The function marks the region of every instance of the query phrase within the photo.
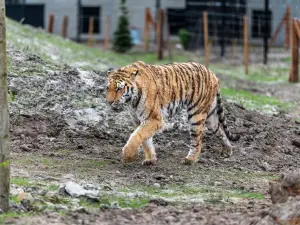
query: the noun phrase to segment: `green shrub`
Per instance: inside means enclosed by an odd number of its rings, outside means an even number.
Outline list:
[[[181,45],[182,45],[185,50],[187,49],[191,38],[191,35],[189,31],[185,29],[180,29],[179,32],[179,36]]]
[[[114,33],[113,50],[120,53],[124,53],[130,50],[133,46],[131,35],[129,28],[128,12],[127,11],[126,4],[126,0],[121,0],[121,6],[120,4],[121,13],[120,17],[119,17],[117,30]]]

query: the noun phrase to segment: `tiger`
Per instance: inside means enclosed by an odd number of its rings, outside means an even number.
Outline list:
[[[145,158],[141,165],[155,165],[157,162],[157,157],[153,142],[153,136],[162,131],[165,125],[165,117],[171,117],[175,115],[185,108],[188,116],[190,141],[189,150],[187,156],[180,161],[184,164],[191,165],[197,161],[201,151],[203,134],[205,130],[205,126],[215,134],[220,140],[222,147],[221,155],[225,157],[230,157],[233,151],[233,147],[229,141],[236,141],[240,138],[238,134],[232,134],[229,130],[227,125],[220,93],[220,83],[215,74],[204,66],[194,62],[177,63],[177,62],[161,65],[153,65],[147,64],[142,61],[138,61],[118,69],[110,68],[107,72],[106,100],[113,109],[127,106],[133,119],[134,123],[138,126],[130,136],[126,144],[122,149],[122,160],[124,164],[136,161],[138,157],[139,147],[142,146]]]

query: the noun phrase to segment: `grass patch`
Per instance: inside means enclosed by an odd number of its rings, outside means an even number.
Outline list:
[[[4,224],[4,222],[8,219],[15,218],[19,218],[32,215],[32,213],[22,213],[12,212],[8,212],[6,213],[0,214],[0,224]]]
[[[260,94],[253,94],[247,91],[243,90],[239,90],[228,88],[221,88],[221,93],[227,98],[234,101],[238,101],[242,103],[245,108],[249,109],[253,109],[266,112],[272,112],[275,110],[286,110],[290,109],[295,106],[293,105],[295,104],[284,102],[283,102],[274,97],[262,95]]]
[[[205,186],[196,186],[178,185],[170,184],[162,188],[150,186],[140,186],[142,185],[128,187],[124,188],[118,190],[118,193],[122,193],[126,196],[130,193],[136,193],[137,195],[150,198],[153,197],[163,198],[173,203],[188,202],[198,201],[202,199],[206,202],[210,202],[212,201],[216,202],[220,202],[224,199],[231,197],[239,198],[244,199],[242,198],[253,199],[264,199],[264,195],[260,193],[243,191],[244,190],[225,188],[227,187]]]
[[[72,153],[72,150],[68,149],[60,149],[55,152],[55,153],[60,156],[64,156],[68,155]]]
[[[280,68],[276,67],[258,66],[259,65],[249,67],[249,75],[245,74],[244,67],[242,66],[235,66],[223,64],[213,64],[210,66],[210,70],[217,74],[222,74],[238,79],[253,81],[261,83],[263,82],[267,83],[274,82],[288,82],[289,68],[287,67]]]
[[[11,180],[11,184],[14,184],[18,186],[26,187],[31,185],[32,183],[29,179],[20,177],[12,177]]]
[[[149,198],[147,197],[130,197],[132,198],[126,197],[107,196],[102,198],[101,197],[100,204],[104,204],[110,206],[113,202],[117,202],[119,207],[124,208],[128,208],[137,209],[146,206],[149,202]]]
[[[70,40],[64,39],[57,35],[53,35],[48,33],[43,30],[27,26],[22,25],[15,21],[7,19],[7,38],[8,44],[14,45],[16,49],[21,50],[28,53],[37,54],[46,61],[50,62],[65,63],[85,69],[107,69],[108,66],[103,67],[103,63],[107,65],[112,66],[123,66],[138,60],[144,61],[147,63],[165,63],[170,61],[166,60],[158,61],[155,53],[140,53],[132,52],[125,54],[119,54],[112,51],[103,51],[98,48],[90,48],[83,44],[79,44]],[[174,61],[187,61],[187,57],[174,54]]]

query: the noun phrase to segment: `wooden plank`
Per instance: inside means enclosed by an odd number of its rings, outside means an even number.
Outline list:
[[[106,19],[105,34],[104,48],[106,52],[109,48],[109,41],[110,25],[110,16],[107,16]]]
[[[64,16],[63,19],[62,27],[61,34],[62,37],[66,38],[67,36],[68,21],[68,16]]]
[[[204,11],[203,14],[203,18],[204,34],[204,40],[205,56],[205,65],[208,69],[209,65],[209,50],[208,29],[208,16],[207,11]]]
[[[289,79],[289,82],[298,82],[299,80],[298,73],[299,75],[299,37],[297,33],[296,28],[298,26],[298,22],[295,20],[292,21],[292,22],[291,46],[291,67]]]
[[[8,101],[7,75],[6,54],[6,31],[5,14],[6,16],[5,9],[5,0],[0,0],[0,210],[6,213],[9,209],[9,204],[10,182],[10,137]]]
[[[89,23],[88,38],[88,46],[91,47],[93,43],[93,39],[94,27],[94,17],[90,17],[89,19]]]
[[[49,33],[53,33],[54,25],[54,14],[50,14],[49,17],[48,27],[48,31]]]
[[[291,11],[290,7],[287,7],[285,21],[285,36],[284,45],[287,50],[290,48],[290,41],[291,25]]]
[[[248,47],[249,49],[248,42],[248,20],[247,16],[244,16],[244,58],[245,70],[245,74],[248,74],[248,70],[249,58],[249,51]]]
[[[158,11],[158,15],[157,32],[157,58],[158,60],[162,60],[163,58],[163,31],[164,17],[164,13],[163,9],[159,9]]]

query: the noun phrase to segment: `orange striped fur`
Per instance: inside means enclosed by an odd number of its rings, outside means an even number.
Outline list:
[[[231,134],[228,130],[221,101],[219,90],[219,82],[216,76],[212,72],[202,65],[193,62],[185,63],[175,63],[164,65],[149,65],[139,61],[116,70],[110,69],[108,72],[108,80],[106,96],[107,101],[114,107],[122,105],[130,105],[131,113],[138,126],[129,139],[127,143],[122,150],[124,163],[137,160],[139,146],[142,145],[145,153],[145,159],[142,165],[151,165],[156,163],[157,159],[153,143],[152,138],[164,125],[163,119],[165,114],[172,116],[184,108],[187,109],[190,126],[191,143],[188,155],[183,159],[183,163],[187,164],[191,164],[197,160],[200,154],[202,145],[202,138],[205,124],[219,136],[225,149],[223,153],[228,156],[232,154],[232,147],[228,139],[235,140],[239,138]]]

